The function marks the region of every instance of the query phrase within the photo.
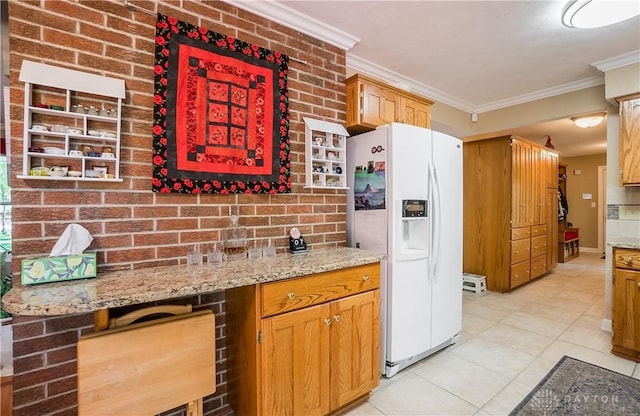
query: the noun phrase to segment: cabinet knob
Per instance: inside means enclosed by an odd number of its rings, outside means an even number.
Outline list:
[[[327,318],[325,318],[324,321],[327,326],[330,326],[331,324],[331,319]]]
[[[640,287],[640,282],[638,282],[638,287]]]
[[[369,282],[370,278],[370,276],[369,275],[365,275],[364,277],[363,275],[363,282]]]
[[[290,292],[289,294],[288,292],[288,297],[291,301],[292,300],[295,298],[295,294],[294,292]]]
[[[632,257],[628,257],[626,260],[626,262],[628,265],[632,265],[633,263],[633,259]]]
[[[340,315],[334,315],[334,320],[337,322],[339,322],[341,318]]]

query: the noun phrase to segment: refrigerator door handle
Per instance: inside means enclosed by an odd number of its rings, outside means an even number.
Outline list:
[[[433,163],[432,165],[432,194],[433,207],[432,212],[432,218],[434,226],[431,262],[433,268],[432,272],[433,282],[436,283],[438,278],[439,250],[441,235],[441,206],[440,187],[437,172]]]

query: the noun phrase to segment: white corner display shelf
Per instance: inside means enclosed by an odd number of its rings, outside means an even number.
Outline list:
[[[16,176],[21,179],[39,180],[120,182],[120,146],[122,101],[126,97],[124,80],[116,79],[25,60],[22,64],[19,80],[24,82],[24,97],[23,172]]]
[[[348,189],[346,179],[346,140],[348,133],[343,125],[304,117],[305,127],[305,166],[306,188],[344,189]]]

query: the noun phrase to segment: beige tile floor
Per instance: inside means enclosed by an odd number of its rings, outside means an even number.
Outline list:
[[[604,283],[605,261],[596,253],[581,253],[580,257],[557,267],[553,272],[525,286],[506,294],[487,292],[480,295],[467,291],[463,291],[463,309],[462,332],[458,343],[411,366],[390,379],[381,379],[380,385],[366,401],[344,412],[348,416],[371,415],[506,415],[521,401],[558,361],[565,354],[640,379],[640,364],[610,354],[610,334],[599,329],[604,315]]]

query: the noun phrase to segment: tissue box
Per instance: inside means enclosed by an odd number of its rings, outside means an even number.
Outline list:
[[[96,277],[96,252],[92,253],[85,253],[77,255],[70,255],[22,260],[21,267],[21,283],[24,285],[64,281]]]

